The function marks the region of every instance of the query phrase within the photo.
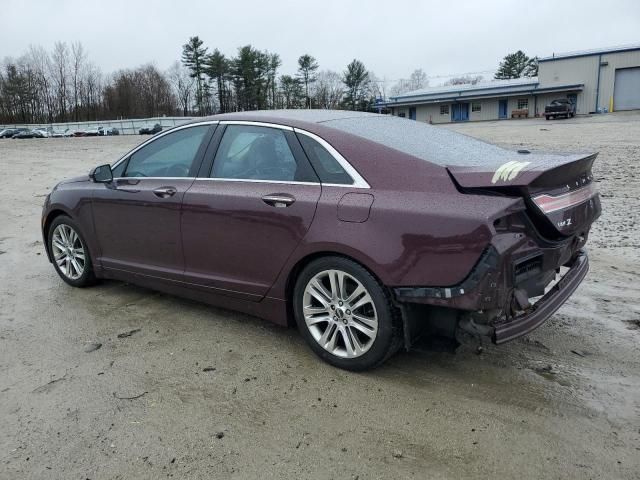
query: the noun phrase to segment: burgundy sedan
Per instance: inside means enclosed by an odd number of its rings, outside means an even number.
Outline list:
[[[448,130],[390,116],[349,112],[308,110],[240,113],[214,116],[161,132],[111,165],[98,166],[90,174],[60,182],[46,199],[42,219],[42,230],[49,259],[62,279],[72,286],[84,287],[101,278],[117,279],[256,315],[286,326],[293,318],[312,349],[323,359],[340,368],[359,370],[379,365],[401,347],[409,348],[418,335],[444,335],[466,339],[486,336],[499,344],[524,335],[548,319],[568,298],[587,274],[588,262],[584,247],[592,223],[600,214],[600,203],[591,171],[595,155],[552,155],[503,149]]]

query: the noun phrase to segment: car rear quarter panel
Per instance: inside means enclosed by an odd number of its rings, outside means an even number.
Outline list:
[[[354,259],[369,269],[387,286],[451,286],[463,281],[472,269],[495,234],[493,222],[507,212],[524,208],[522,201],[514,198],[463,194],[458,191],[445,168],[361,138],[319,125],[307,127],[333,145],[358,171],[370,185],[370,189],[354,189],[324,185],[314,220],[306,236],[286,264],[268,296],[281,299],[286,297],[292,274],[305,259],[318,254],[341,254]],[[343,221],[338,211],[339,202],[348,192],[372,194],[374,200],[370,206],[364,201],[362,216],[365,222]],[[350,218],[358,218],[357,212],[351,209]]]
[[[460,194],[452,185],[448,191],[401,192],[389,190],[367,190],[374,198],[368,219],[363,222],[341,221],[337,213],[337,205],[346,192],[344,188],[324,186],[313,223],[303,241],[289,260],[268,296],[276,298],[286,298],[291,272],[308,257],[319,253],[344,255],[354,259],[369,269],[387,286],[449,286],[459,283],[467,276],[494,235],[493,222],[507,211],[522,208],[521,200],[502,197],[489,197]]]

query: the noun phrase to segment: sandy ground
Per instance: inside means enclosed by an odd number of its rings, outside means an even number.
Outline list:
[[[141,137],[0,140],[0,479],[176,478],[464,479],[468,478],[625,479],[640,478],[640,309],[639,210],[640,114],[548,121],[528,120],[443,126],[505,145],[554,150],[599,150],[595,173],[603,199],[604,213],[589,239],[592,271],[574,296],[548,323],[526,338],[500,347],[489,347],[480,355],[464,347],[455,354],[421,345],[415,352],[399,354],[380,369],[360,375],[337,370],[316,359],[295,331],[276,327],[257,319],[110,281],[89,289],[72,289],[61,281],[45,258],[38,225],[44,195],[60,179],[88,171],[91,166],[112,161],[139,141]],[[136,329],[140,330],[121,339],[118,335]]]

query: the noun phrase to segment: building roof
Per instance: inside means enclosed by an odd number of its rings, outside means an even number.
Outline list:
[[[515,88],[524,86],[528,88],[539,83],[537,77],[527,77],[525,78],[503,80],[498,80],[487,82],[481,82],[473,84],[452,85],[426,88],[407,92],[390,98],[393,100],[410,98],[415,97],[427,97],[444,94],[448,95],[459,92],[490,90],[505,88]]]
[[[562,59],[597,55],[615,53],[625,52],[629,51],[640,50],[640,44],[631,44],[629,45],[624,45],[620,46],[577,51],[559,53],[555,53],[550,56],[540,58],[538,62],[545,62]]]
[[[541,87],[537,77],[529,77],[520,79],[498,80],[473,84],[457,85],[429,88],[408,92],[391,98],[385,105],[395,105],[437,102],[476,99],[486,97],[501,97],[515,95],[524,95],[549,92],[564,91],[579,91],[583,89],[584,84],[566,84],[547,87]]]

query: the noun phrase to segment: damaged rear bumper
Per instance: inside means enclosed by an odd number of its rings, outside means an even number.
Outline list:
[[[470,319],[474,327],[473,333],[491,337],[494,343],[501,344],[527,334],[542,324],[558,310],[574,292],[588,273],[589,265],[586,252],[580,249],[571,254],[570,250],[563,249],[552,256],[552,264],[568,268],[561,278],[533,304],[513,309],[522,311],[506,314],[508,310],[500,305],[513,305],[517,288],[512,281],[512,268],[511,261],[503,259],[495,248],[489,248],[483,255],[471,274],[460,284],[446,288],[432,287],[401,287],[393,289],[395,299],[403,314],[405,336],[413,337],[422,329],[421,322],[434,322],[434,317],[421,307],[438,307],[439,316],[445,311],[458,313],[456,317]],[[547,268],[541,273],[559,271],[559,267]],[[411,338],[404,338],[407,348],[412,342]],[[486,320],[474,324],[474,320],[482,317]],[[572,255],[567,259],[561,259],[566,254]],[[415,315],[408,315],[412,310]]]
[[[580,251],[569,265],[569,269],[561,279],[543,296],[524,313],[495,326],[494,334],[492,339],[494,343],[501,344],[527,334],[542,324],[559,309],[574,292],[588,273],[589,267],[588,257],[584,251]]]

